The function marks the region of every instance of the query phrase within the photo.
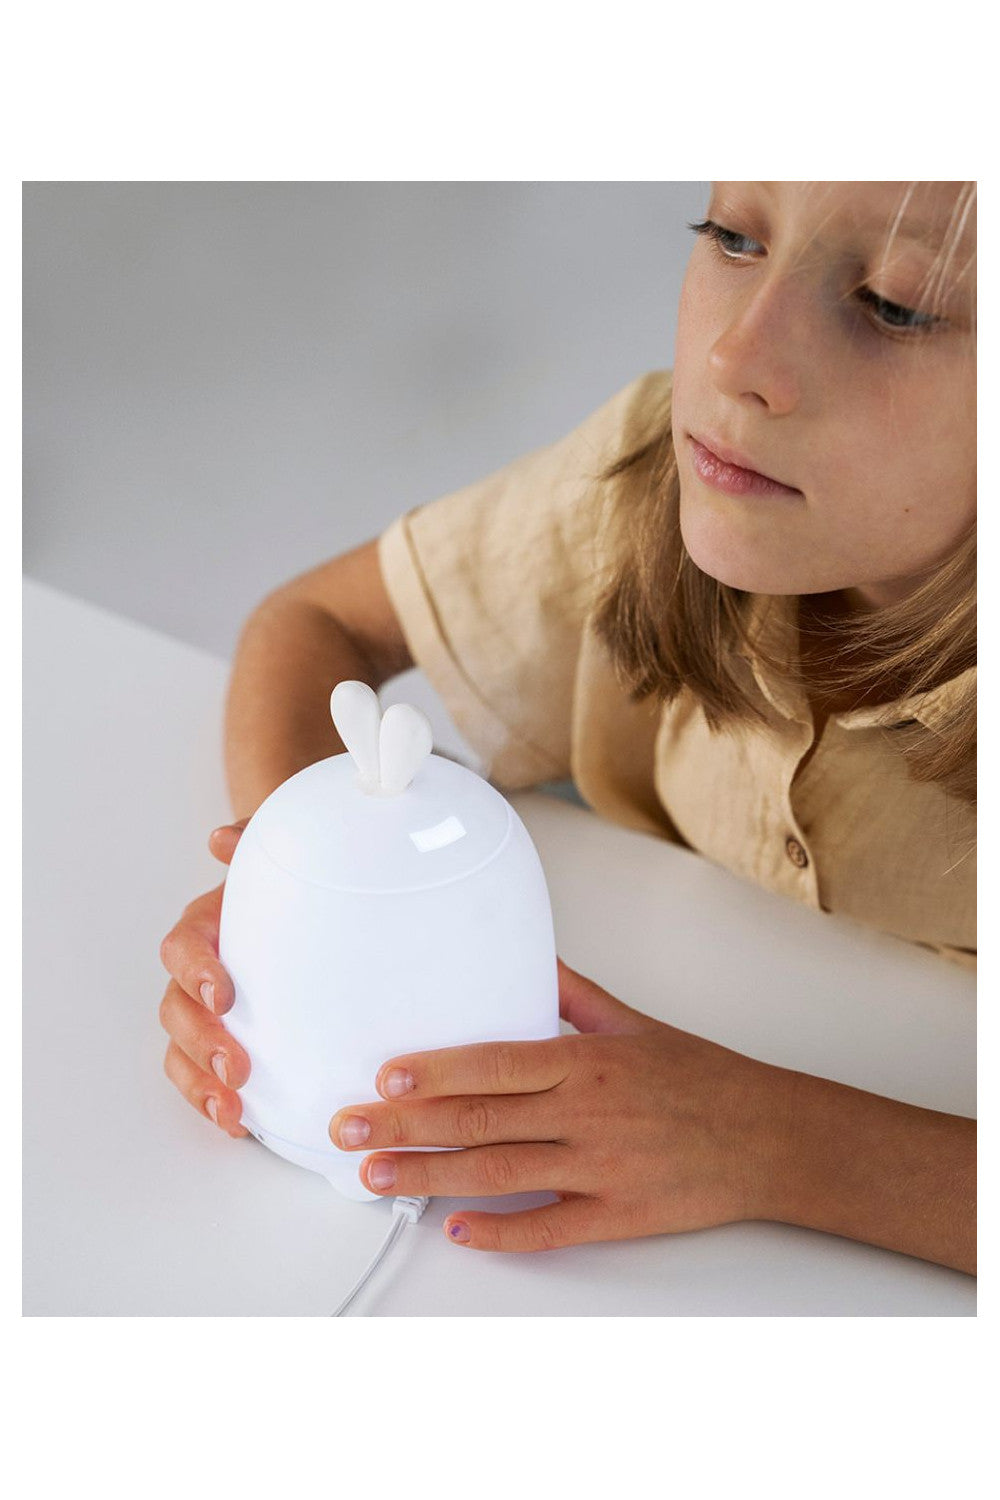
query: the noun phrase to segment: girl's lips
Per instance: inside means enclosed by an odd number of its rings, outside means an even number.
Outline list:
[[[694,468],[700,477],[714,488],[733,495],[780,495],[801,497],[802,492],[797,489],[787,486],[752,469],[727,462],[714,452],[689,434]]]

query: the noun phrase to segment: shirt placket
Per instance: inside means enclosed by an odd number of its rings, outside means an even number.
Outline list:
[[[796,814],[792,787],[799,767],[813,746],[815,737],[812,724],[799,719],[787,719],[763,736],[766,746],[762,753],[774,758],[771,774],[763,777],[763,785],[773,790],[761,792],[763,803],[758,856],[763,867],[760,872],[763,884],[817,910],[822,909],[819,891],[819,874],[814,849]]]
[[[770,794],[764,793],[761,859],[761,877],[770,887],[820,911],[819,873],[813,848],[796,814],[793,795],[794,782],[800,767],[816,746],[816,732],[812,714],[803,694],[788,681],[772,676],[761,662],[747,658],[762,693],[780,717],[762,737],[767,747],[765,753],[775,757],[771,777],[764,776],[762,786],[775,788]],[[773,649],[788,649],[792,621],[786,605],[780,614],[771,617],[767,637]]]

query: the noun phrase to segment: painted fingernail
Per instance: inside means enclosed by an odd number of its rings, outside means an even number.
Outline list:
[[[408,1070],[397,1068],[392,1068],[386,1074],[383,1081],[382,1091],[391,1097],[398,1097],[412,1090],[415,1085],[414,1077]]]
[[[348,1116],[341,1122],[338,1133],[341,1143],[346,1146],[354,1146],[362,1144],[370,1137],[371,1127],[368,1121],[361,1117],[353,1116]]]
[[[227,1061],[225,1053],[221,1050],[215,1052],[211,1058],[211,1065],[213,1070],[220,1080],[225,1084],[227,1081]]]
[[[468,1225],[461,1221],[452,1222],[448,1227],[448,1233],[450,1238],[458,1242],[468,1242],[470,1238],[470,1231]]]
[[[368,1169],[368,1179],[371,1187],[378,1190],[384,1190],[392,1187],[396,1179],[396,1170],[392,1162],[384,1159],[379,1159],[371,1163]]]
[[[218,1125],[218,1102],[214,1096],[209,1096],[205,1102],[205,1109],[214,1124]]]
[[[208,981],[204,981],[200,986],[199,993],[203,1002],[209,1010],[214,1012],[214,985]]]

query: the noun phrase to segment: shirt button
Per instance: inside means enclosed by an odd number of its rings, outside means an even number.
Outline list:
[[[810,861],[808,855],[799,841],[793,837],[787,837],[785,844],[786,854],[793,864],[800,868],[805,868]]]

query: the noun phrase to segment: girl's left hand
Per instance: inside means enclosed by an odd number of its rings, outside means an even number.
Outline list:
[[[394,1057],[380,1068],[375,1085],[384,1102],[345,1107],[330,1122],[331,1140],[346,1151],[373,1152],[361,1165],[361,1181],[376,1194],[472,1196],[550,1190],[560,1201],[516,1214],[460,1211],[444,1222],[449,1239],[473,1248],[510,1251],[549,1249],[584,1241],[619,1239],[706,1227],[730,1221],[771,1217],[794,1075],[657,1021],[627,1006],[559,960],[560,1013],[580,1033],[533,1042],[473,1044]],[[439,1152],[393,1151],[420,1145],[465,1148]]]

